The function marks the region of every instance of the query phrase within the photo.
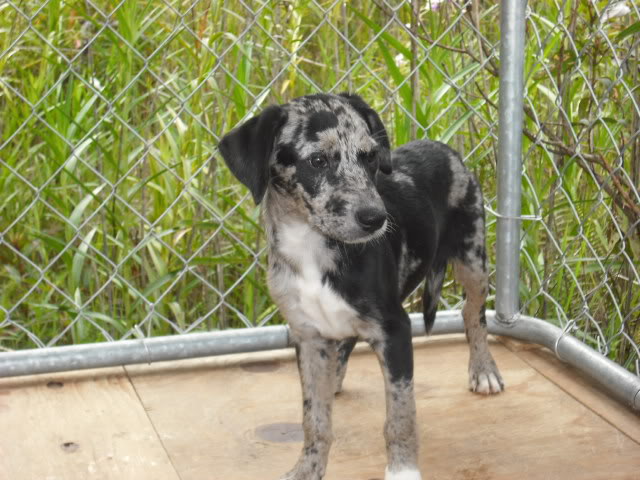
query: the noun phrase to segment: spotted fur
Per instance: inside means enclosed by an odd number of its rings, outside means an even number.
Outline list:
[[[359,96],[318,94],[298,98],[285,105],[272,106],[223,137],[219,149],[230,170],[248,187],[257,203],[262,203],[269,248],[268,283],[272,297],[287,320],[296,349],[302,389],[305,442],[298,462],[283,480],[322,480],[331,444],[331,409],[333,394],[341,391],[349,356],[358,338],[369,342],[379,359],[386,385],[387,417],[384,430],[388,459],[385,480],[420,480],[413,378],[413,361],[410,322],[401,302],[424,280],[424,322],[428,332],[433,323],[447,265],[453,264],[456,279],[465,287],[466,299],[463,316],[470,349],[469,388],[478,393],[498,393],[504,385],[488,347],[484,306],[488,290],[483,201],[478,182],[463,164],[459,155],[444,144],[425,140],[411,142],[392,152],[386,131],[378,115]]]

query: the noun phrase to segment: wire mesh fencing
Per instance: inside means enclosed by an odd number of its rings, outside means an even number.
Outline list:
[[[418,137],[440,140],[458,149],[482,182],[487,206],[489,247],[495,243],[499,4],[491,1],[201,1],[7,0],[0,5],[0,307],[0,346],[7,350],[262,325],[281,321],[265,289],[265,240],[256,206],[216,155],[218,137],[269,104],[318,91],[358,93],[380,113],[396,146]],[[529,6],[525,55],[525,136],[521,294],[524,313],[554,321],[625,366],[638,372],[640,281],[638,270],[640,207],[640,117],[638,85],[638,7],[628,2],[559,2],[543,0]],[[449,281],[442,302],[444,308],[460,307],[462,294]],[[407,300],[407,310],[421,311],[419,293]]]
[[[523,213],[531,216],[531,221],[525,222],[521,257],[523,310],[541,318],[553,319],[583,340],[638,374],[640,370],[638,345],[640,338],[640,279],[639,272],[640,238],[640,94],[638,89],[640,41],[638,34],[639,8],[630,2],[562,2],[556,11],[533,3],[527,24],[528,40],[525,50],[527,84],[525,100],[525,137],[523,199]]]

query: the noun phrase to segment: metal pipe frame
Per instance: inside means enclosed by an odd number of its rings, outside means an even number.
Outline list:
[[[199,357],[272,350],[291,347],[288,326],[281,325],[247,329],[231,330],[93,344],[67,346],[0,353],[0,377],[39,374],[84,369],[156,362]],[[554,352],[558,358],[573,366],[595,381],[608,393],[636,411],[640,411],[640,378],[590,348],[574,337],[548,322],[531,317],[521,316],[518,321],[507,325],[496,320],[496,311],[487,311],[488,328],[490,333],[509,337],[542,345]],[[460,310],[438,312],[431,335],[438,335],[465,332]],[[426,333],[422,314],[410,314],[413,336],[422,336]]]
[[[524,87],[523,71],[524,67],[525,17],[526,0],[501,0],[501,7],[499,114],[498,156],[497,229],[496,264],[500,266],[496,273],[496,308],[498,321],[509,323],[517,319],[519,314],[519,273],[521,206],[522,146]]]

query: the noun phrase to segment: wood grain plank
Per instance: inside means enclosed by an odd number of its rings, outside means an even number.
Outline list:
[[[592,381],[585,376],[557,358],[551,351],[543,347],[534,348],[529,344],[512,341],[505,345],[523,360],[560,388],[595,412],[630,437],[640,445],[640,416],[629,408],[614,400],[605,393]]]
[[[156,434],[131,384],[122,367],[62,374],[0,379],[0,480],[126,480],[180,480]]]
[[[416,348],[416,389],[421,447],[421,463],[425,480],[432,479],[637,479],[640,466],[640,452],[638,444],[569,395],[498,342],[491,346],[507,384],[506,393],[493,397],[481,397],[467,391],[467,346],[460,337],[432,342]],[[289,353],[234,356],[219,360],[188,361],[183,370],[174,362],[167,371],[162,365],[127,367],[130,377],[183,480],[235,480],[276,479],[294,464],[301,447],[298,421],[301,417],[300,390],[295,363]],[[350,363],[343,394],[338,397],[334,409],[334,441],[326,480],[369,480],[382,478],[385,464],[385,452],[382,431],[385,410],[382,379],[376,359],[372,354],[356,354]]]

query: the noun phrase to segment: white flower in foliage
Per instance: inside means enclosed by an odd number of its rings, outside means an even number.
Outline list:
[[[91,77],[90,82],[90,83],[93,87],[99,91],[102,91],[104,88],[103,84],[101,83],[99,79],[95,77]]]
[[[403,54],[399,53],[394,58],[395,63],[398,67],[403,68],[408,67],[409,63],[405,56]]]
[[[442,4],[446,2],[448,0],[426,0],[426,5],[427,9],[432,10],[438,10],[441,5]]]
[[[604,10],[601,21],[603,23],[611,19],[629,14],[632,10],[626,5],[626,1],[620,1],[610,5]]]

